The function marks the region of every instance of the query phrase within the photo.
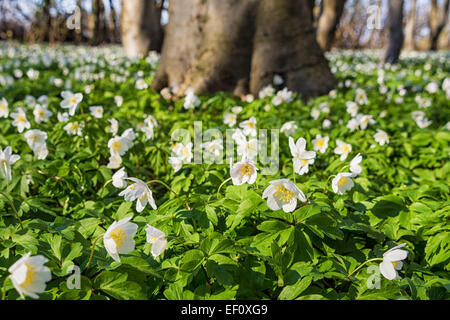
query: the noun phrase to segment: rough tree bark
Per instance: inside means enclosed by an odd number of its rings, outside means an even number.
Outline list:
[[[284,77],[284,84],[291,90],[301,93],[305,99],[311,96],[327,93],[335,86],[335,81],[321,50],[316,41],[312,18],[312,6],[309,0],[249,0],[245,1],[235,0],[172,0],[169,8],[170,20],[167,26],[160,65],[155,76],[152,88],[159,90],[177,83],[179,90],[178,94],[183,94],[189,86],[197,93],[213,93],[219,91],[228,91],[241,95],[249,92],[255,95],[265,86],[272,83],[275,73]]]
[[[330,50],[330,49],[335,37],[335,32],[338,25],[343,12],[346,0],[322,0],[321,8],[321,12],[318,23],[317,30],[317,41],[322,49],[322,50],[326,51]]]
[[[413,0],[412,5],[411,11],[405,29],[405,39],[404,48],[410,50],[415,50],[415,30],[416,22],[417,4],[417,0]]]
[[[161,16],[161,10],[157,8],[155,0],[135,0],[131,1],[122,1],[121,37],[125,52],[129,56],[146,56],[150,50],[154,50],[160,52],[163,39],[163,30],[160,22]]]
[[[403,10],[404,0],[390,0],[389,3],[388,24],[389,30],[389,42],[387,50],[384,59],[384,63],[389,63],[393,64],[398,62],[404,40],[403,23]]]
[[[439,37],[446,24],[450,5],[450,0],[444,0],[443,6],[441,10],[438,5],[437,0],[432,0],[430,15],[430,43],[429,50],[435,51],[437,49]]]

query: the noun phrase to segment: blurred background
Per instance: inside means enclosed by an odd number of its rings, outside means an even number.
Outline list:
[[[120,44],[122,36],[121,32],[123,1],[128,2],[132,0],[0,0],[0,40],[15,40],[28,43],[46,42],[53,44],[64,42],[95,45],[106,44]],[[332,43],[325,45],[327,50],[331,48],[352,49],[377,49],[386,47],[388,42],[388,31],[386,27],[388,15],[388,0],[349,0],[340,2],[344,4],[343,10],[340,14]],[[404,49],[414,50],[449,49],[450,45],[450,26],[448,22],[448,0],[405,0],[403,8],[403,24],[405,35]],[[169,12],[170,0],[146,0],[156,4],[160,27],[162,35],[170,17]],[[323,2],[319,0],[314,3],[313,13],[316,28],[324,11]],[[161,43],[153,48],[156,52],[161,50]],[[435,45],[431,43],[439,31]],[[375,27],[367,27],[371,22]]]

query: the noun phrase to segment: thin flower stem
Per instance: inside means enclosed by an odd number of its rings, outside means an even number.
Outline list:
[[[326,191],[328,183],[330,179],[336,176],[337,175],[331,175],[331,177],[330,175],[326,181],[324,189],[324,191]]]
[[[169,186],[164,182],[160,180],[152,180],[147,182],[146,183],[146,184],[157,183],[158,183],[164,186],[173,193],[178,197],[176,198],[180,198],[180,195],[176,192]],[[186,208],[191,211],[192,209],[189,205],[188,201],[186,199]]]
[[[5,300],[6,298],[6,286],[7,282],[10,278],[10,275],[8,275],[5,280],[3,286],[2,295],[2,299],[0,300]]]
[[[92,260],[95,248],[95,246],[97,242],[104,234],[102,234],[98,236],[93,242],[91,251],[88,263],[86,269],[86,271],[88,271]]]
[[[346,165],[342,168],[341,168],[340,172],[343,172],[343,170],[350,167],[349,165]]]
[[[97,193],[98,193],[104,189],[108,184],[112,182],[112,179],[111,179],[107,181],[106,181],[104,185],[101,187]]]
[[[175,236],[167,236],[167,238],[171,238],[176,240],[182,245],[184,249],[189,250],[189,249],[181,239]]]
[[[351,272],[348,276],[350,278],[351,276],[365,265],[370,262],[384,260],[381,258],[372,258],[374,259],[370,259],[361,264],[360,266]]]
[[[10,197],[5,193],[1,191],[0,190],[0,194],[2,194],[6,199],[7,197],[7,199],[11,206],[20,224],[22,230],[23,230],[23,226],[22,222],[14,205]]]
[[[232,179],[231,177],[222,182],[217,191],[217,197],[218,199],[220,195],[220,191],[223,185]]]
[[[296,176],[295,167],[293,164],[293,179],[295,185],[296,183]]]
[[[9,193],[9,178],[8,180],[9,176],[8,169],[6,163],[7,162],[4,162],[4,166],[5,172],[6,183],[7,193]]]

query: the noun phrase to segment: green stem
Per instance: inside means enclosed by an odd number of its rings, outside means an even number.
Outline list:
[[[108,184],[112,182],[112,179],[111,179],[107,181],[106,181],[104,185],[101,187],[97,193],[98,193],[104,189]]]
[[[330,179],[336,176],[337,175],[331,175],[331,177],[330,175],[326,181],[324,189],[325,194],[326,192],[327,186]]]
[[[10,278],[10,275],[8,275],[5,280],[3,285],[2,296],[2,300],[5,300],[6,298],[6,286],[7,282]]]
[[[98,236],[93,242],[91,251],[88,263],[86,269],[86,271],[88,271],[92,260],[95,248],[95,246],[97,242],[104,234],[102,234]]]
[[[11,206],[20,224],[22,231],[23,229],[23,227],[22,222],[14,205],[10,197],[5,193],[1,191],[0,190],[0,194],[2,194],[6,199],[7,197],[7,199]]]
[[[384,260],[381,258],[372,258],[374,259],[370,259],[361,264],[360,266],[351,272],[348,276],[350,279],[351,275],[352,275],[360,269],[365,265],[370,262]]]
[[[222,182],[217,191],[217,197],[218,199],[220,195],[220,191],[223,185],[232,179],[231,177]]]
[[[6,162],[4,163],[5,175],[6,181],[7,193],[9,193],[9,181],[8,177],[9,177],[8,173],[8,169],[6,163]]]
[[[296,176],[295,167],[293,164],[293,179],[295,185],[296,183]]]
[[[178,197],[176,198],[180,198],[180,195],[177,193],[169,186],[164,182],[160,180],[152,180],[147,182],[146,183],[146,184],[157,183],[158,183],[164,186],[173,193]],[[187,209],[191,211],[192,209],[189,205],[188,201],[186,199],[186,205]]]
[[[340,172],[343,172],[343,170],[350,167],[350,165],[346,165],[342,168],[341,168]]]

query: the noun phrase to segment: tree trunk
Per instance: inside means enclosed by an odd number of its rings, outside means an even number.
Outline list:
[[[330,50],[332,44],[334,40],[335,34],[336,29],[338,25],[343,12],[346,0],[322,0],[321,8],[321,12],[318,23],[317,30],[317,41],[322,49],[322,50],[326,51]]]
[[[405,43],[404,45],[405,49],[411,50],[415,50],[415,30],[416,22],[417,4],[417,0],[413,0],[410,15],[407,24],[405,28]]]
[[[429,50],[433,51],[437,50],[438,42],[439,37],[446,24],[450,2],[449,0],[444,0],[442,9],[440,9],[438,5],[437,0],[432,0],[430,15],[430,43]]]
[[[235,0],[171,0],[169,9],[170,19],[166,29],[161,61],[153,83],[153,88],[158,90],[176,83],[179,87],[179,94],[183,94],[189,86],[197,93],[213,93],[219,91],[229,91],[241,95],[249,92],[255,95],[265,86],[271,84],[275,74],[281,75],[288,89],[301,93],[304,98],[326,93],[335,86],[335,81],[321,50],[315,39],[312,17],[312,6],[309,0],[249,0],[245,1]]]
[[[48,42],[50,41],[50,30],[52,22],[52,19],[50,14],[51,0],[44,0],[43,3],[43,29],[42,27],[43,33],[43,41]]]
[[[404,40],[403,25],[403,8],[404,0],[390,0],[389,3],[388,24],[389,30],[389,42],[385,57],[383,62],[392,64],[398,62],[400,54],[403,44]]]
[[[122,1],[122,10],[121,33],[122,42],[125,52],[128,56],[146,56],[150,50],[154,50],[160,52],[163,39],[163,30],[160,22],[161,16],[161,10],[157,8],[155,0],[135,0],[131,1]]]

